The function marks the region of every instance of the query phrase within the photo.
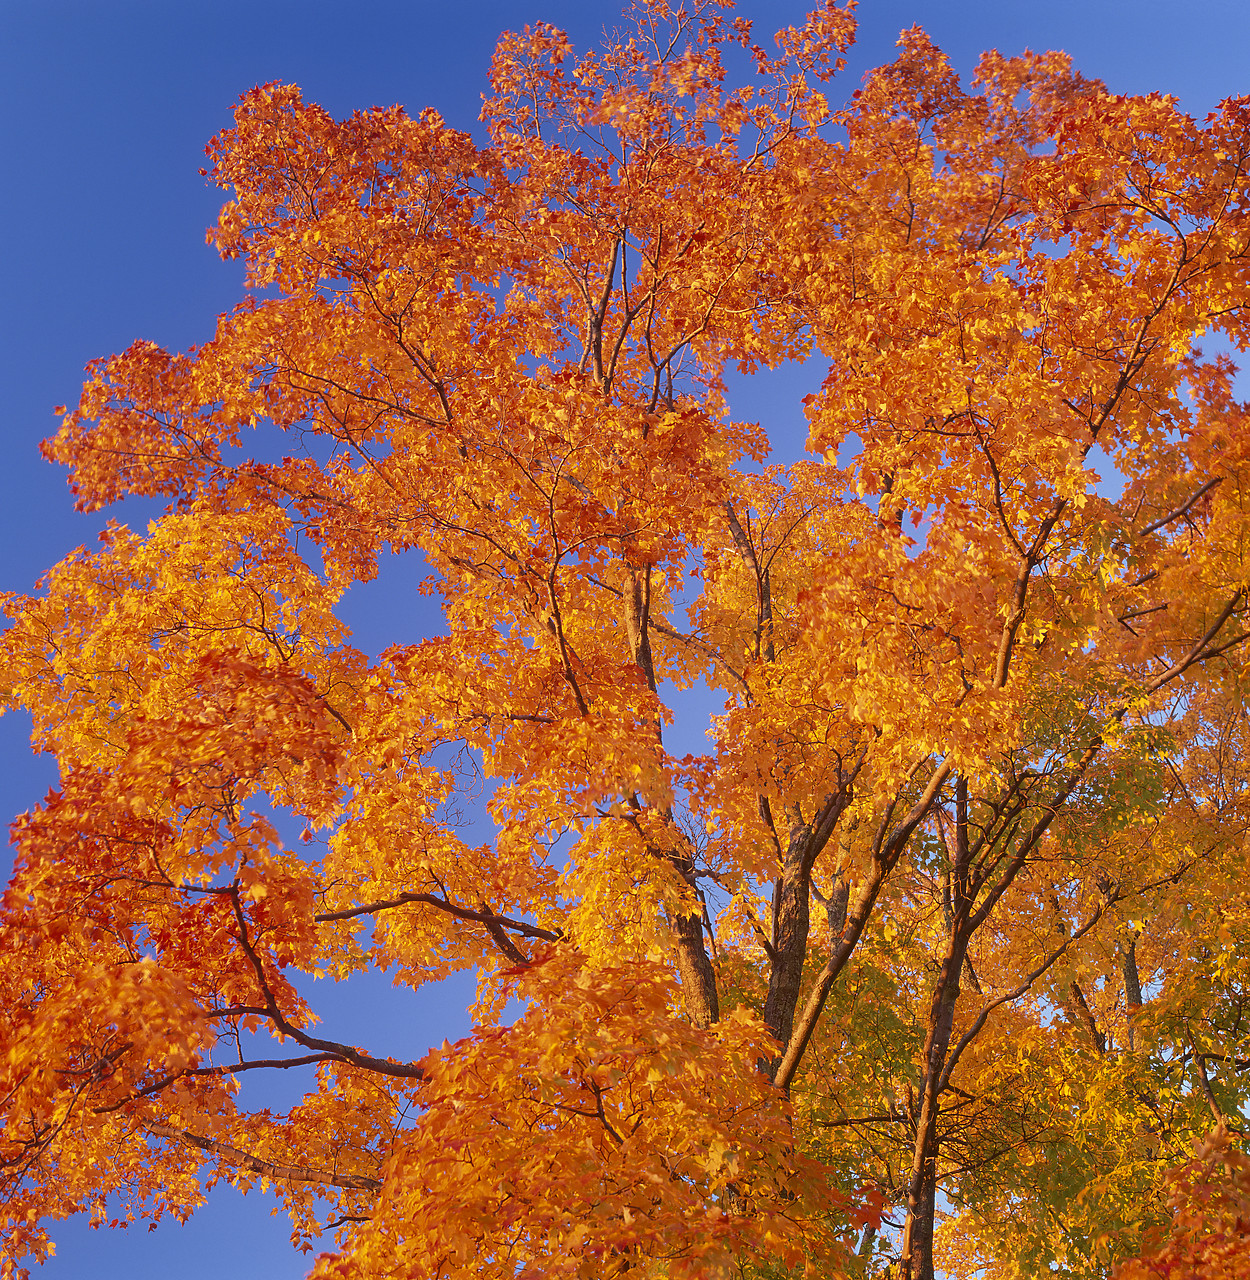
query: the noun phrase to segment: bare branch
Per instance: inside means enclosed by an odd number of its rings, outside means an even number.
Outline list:
[[[336,1055],[324,1053],[306,1055],[296,1058],[252,1060],[235,1063],[188,1068],[168,1075],[135,1091],[119,1101],[106,1106],[93,1108],[94,1114],[105,1114],[117,1111],[139,1098],[157,1093],[180,1079],[196,1076],[210,1076],[231,1075],[254,1069],[281,1069],[340,1060]]]

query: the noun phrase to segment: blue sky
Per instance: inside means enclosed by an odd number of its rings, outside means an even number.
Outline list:
[[[84,364],[141,338],[179,349],[208,338],[216,316],[240,297],[241,271],[204,246],[204,229],[215,217],[220,195],[198,175],[204,143],[229,122],[232,101],[258,82],[288,80],[338,116],[369,105],[435,106],[453,126],[474,130],[491,49],[499,30],[543,18],[566,28],[582,48],[620,16],[616,0],[246,0],[0,0],[0,114],[4,180],[0,187],[0,240],[6,251],[0,286],[0,422],[6,454],[0,473],[0,591],[30,591],[41,571],[96,534],[107,515],[142,525],[155,511],[138,505],[98,516],[75,516],[62,473],[39,460],[37,443],[56,428],[51,406],[76,400]],[[1080,70],[1121,93],[1167,91],[1200,116],[1226,95],[1250,92],[1250,6],[1243,0],[1190,0],[1184,9],[1171,0],[862,0],[860,40],[841,84],[848,95],[866,68],[889,60],[899,30],[919,22],[966,75],[983,49],[1066,48]],[[109,1234],[66,1223],[45,1280],[154,1280],[174,1270],[180,1279],[285,1280],[303,1275],[308,1261],[290,1251],[286,1220],[269,1216],[270,1202],[222,1187],[190,1225]],[[420,617],[397,606],[415,573],[393,563],[381,583],[348,597],[351,620],[367,650],[419,637]],[[786,458],[801,454],[799,399],[810,387],[793,371],[741,390],[735,416],[763,420]],[[56,777],[49,761],[29,759],[23,726],[13,716],[0,722],[0,811],[6,818],[34,804]],[[408,1012],[401,1047],[389,1039],[382,1052],[412,1052],[464,1032],[461,989],[434,993]],[[337,1037],[370,1043],[376,992],[367,989],[333,1001]],[[758,0],[739,9],[757,22],[757,38],[802,19],[803,0]]]

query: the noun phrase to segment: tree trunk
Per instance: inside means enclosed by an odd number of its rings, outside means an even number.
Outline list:
[[[1130,925],[1128,932],[1128,938],[1122,953],[1122,969],[1124,980],[1126,1007],[1126,1025],[1127,1047],[1131,1053],[1135,1048],[1134,1017],[1143,1005],[1143,1000],[1136,954],[1137,936]]]
[[[702,915],[672,916],[669,921],[687,1014],[695,1026],[704,1028],[719,1020],[719,1006],[715,972],[704,942]]]
[[[810,926],[810,863],[807,858],[810,834],[807,828],[799,827],[791,832],[787,854],[774,890],[771,926],[773,954],[763,1020],[767,1028],[782,1046],[787,1044],[791,1033],[800,990]]]
[[[939,1142],[938,1125],[942,1084],[960,989],[960,977],[966,961],[970,936],[968,917],[971,904],[968,891],[969,848],[968,835],[968,796],[966,780],[956,778],[956,819],[953,845],[948,841],[950,900],[947,946],[931,1001],[923,1058],[925,1075],[916,1129],[902,1249],[898,1274],[899,1280],[934,1280],[933,1245]]]
[[[935,1225],[935,1209],[937,1174],[936,1141],[933,1151],[926,1155],[919,1203],[912,1214],[909,1200],[910,1253],[904,1252],[904,1262],[910,1261],[910,1269],[902,1272],[909,1280],[935,1280],[933,1252],[933,1240]]]
[[[945,1066],[959,992],[959,980],[966,953],[967,939],[960,928],[957,914],[955,933],[950,939],[932,999],[924,1053],[925,1077],[917,1121],[902,1251],[898,1274],[899,1280],[934,1280],[932,1255],[939,1141],[938,1126],[942,1073]]]
[[[840,790],[826,797],[820,809],[810,822],[805,823],[797,809],[791,811],[788,844],[780,875],[775,884],[772,909],[769,987],[765,1003],[764,1022],[784,1050],[791,1038],[807,953],[810,924],[810,900],[815,892],[812,882],[813,865],[828,843],[851,798],[854,775],[842,778]],[[839,884],[830,899],[823,899],[836,938],[844,932],[850,887]],[[771,1062],[760,1060],[760,1070],[775,1080],[780,1057]]]

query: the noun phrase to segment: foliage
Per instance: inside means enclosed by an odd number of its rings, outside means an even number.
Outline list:
[[[1230,1132],[1247,1101],[1250,908],[1245,876],[1250,435],[1230,359],[1197,346],[1204,333],[1244,351],[1250,244],[1250,100],[1195,123],[1165,97],[1114,97],[1058,55],[985,56],[969,90],[918,28],[840,111],[825,94],[855,31],[850,10],[829,2],[766,51],[725,4],[641,0],[626,35],[575,62],[563,33],[541,24],[499,42],[481,146],[434,114],[377,108],[336,122],[288,85],[254,89],[209,149],[212,178],[230,193],[210,240],[247,264],[250,293],[201,348],[175,355],[146,342],[98,363],[46,454],[67,466],[84,510],[142,494],[170,504],[143,534],[117,524],[7,606],[3,691],[61,766],[60,786],[13,827],[19,857],[0,925],[7,1267],[48,1252],[47,1223],[68,1214],[186,1216],[218,1176],[280,1196],[319,1276],[880,1275],[1086,1276],[1191,1273],[1202,1230],[1227,1234],[1239,1200],[1164,1176],[1214,1123]],[[319,1028],[312,982],[379,968],[407,991],[465,970],[477,975],[474,1035],[413,1062],[389,1057],[387,1017],[364,1047]],[[340,602],[388,553],[418,558],[446,629],[369,656],[352,646]],[[768,465],[769,427],[731,417],[727,376],[819,360],[824,382],[804,403],[812,461]],[[706,752],[678,755],[665,740],[685,692],[722,701]],[[289,1112],[251,1107],[240,1082],[273,1072],[300,1083]],[[1209,1159],[1242,1169],[1223,1136]]]
[[[1196,1146],[1192,1160],[1168,1176],[1169,1207],[1172,1211],[1171,1235],[1154,1250],[1115,1269],[1114,1280],[1155,1280],[1160,1277],[1184,1280],[1235,1280],[1250,1273],[1250,1164],[1244,1154],[1231,1145],[1228,1130],[1220,1126]]]

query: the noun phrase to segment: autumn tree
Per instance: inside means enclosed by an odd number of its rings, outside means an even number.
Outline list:
[[[118,526],[50,571],[39,597],[9,599],[4,691],[60,765],[59,788],[18,822],[0,965],[6,1231],[12,1258],[46,1253],[45,1222],[122,1197],[147,1216],[190,1213],[216,1176],[273,1188],[303,1244],[328,1235],[315,1277],[840,1274],[1104,1275],[1168,1226],[1165,1174],[1211,1126],[1234,1128],[1247,1096],[1250,905],[1244,885],[1250,435],[1228,357],[1199,349],[1204,333],[1244,350],[1250,235],[1250,101],[1233,100],[1199,124],[1165,97],[1117,98],[1056,55],[985,56],[969,89],[918,29],[848,102],[829,85],[855,32],[851,12],[831,2],[765,49],[723,3],[646,0],[614,43],[575,59],[563,33],[541,24],[498,44],[481,146],[428,111],[372,110],[338,122],[282,84],[251,91],[209,149],[212,179],[232,193],[209,236],[223,255],[246,260],[251,291],[204,346],[179,356],[144,342],[98,364],[46,453],[67,466],[82,509],[144,494],[170,504],[144,533]],[[392,1057],[386,1024],[362,1047],[319,1025],[301,976],[343,977],[377,965],[411,989],[466,969],[477,977],[474,1035],[413,1062]],[[388,552],[420,558],[447,634],[405,636],[373,661],[354,648],[335,608]],[[811,357],[824,380],[805,404],[813,462],[769,466],[768,426],[734,419],[725,377]],[[665,743],[680,691],[705,686],[724,701],[706,754],[677,755]],[[240,1106],[239,1080],[263,1072],[299,1074],[303,1098],[284,1115]],[[492,838],[475,844],[460,817],[482,776]]]
[[[1178,1280],[1239,1280],[1250,1273],[1250,1163],[1242,1152],[1231,1145],[1227,1128],[1219,1127],[1197,1145],[1191,1160],[1168,1176],[1170,1206],[1174,1212],[1169,1237],[1156,1243],[1144,1256],[1130,1260],[1114,1270],[1115,1280],[1158,1280],[1161,1276]]]

